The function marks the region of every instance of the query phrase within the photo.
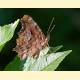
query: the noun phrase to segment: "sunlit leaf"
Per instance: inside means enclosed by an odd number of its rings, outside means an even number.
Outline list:
[[[48,71],[54,71],[59,65],[68,54],[72,52],[72,50],[68,50],[68,51],[59,52],[54,54],[55,55],[52,54],[47,57],[48,59],[49,57],[48,62],[50,60],[51,63],[46,67],[43,69],[41,70]],[[52,60],[51,61],[51,59],[52,59]]]
[[[23,70],[26,71],[36,71],[47,70],[54,71],[65,57],[71,52],[71,50],[67,51],[59,52],[54,53],[53,52],[54,52],[56,52],[54,51],[52,52],[52,51],[51,50],[52,53],[49,53],[50,52],[50,47],[47,47],[41,51],[40,50],[40,54],[38,58],[36,59],[33,58],[29,56],[27,60],[26,60],[24,64],[23,62]],[[53,48],[53,50],[55,49],[59,49],[57,47],[55,48]]]
[[[0,52],[7,41],[8,42],[13,36],[14,34],[14,32],[19,22],[19,19],[13,23],[7,25],[1,26],[0,27]]]

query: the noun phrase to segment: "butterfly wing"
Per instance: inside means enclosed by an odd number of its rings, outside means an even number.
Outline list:
[[[17,44],[15,48],[14,49],[18,54],[21,60],[23,60],[27,58],[27,56],[33,56],[33,57],[37,55],[38,55],[38,54],[42,48],[48,45],[48,39],[47,38],[43,33],[38,25],[33,19],[31,19],[33,18],[28,15],[24,15],[22,19],[21,17],[21,21],[22,27],[18,34],[19,37],[18,38],[16,41]]]

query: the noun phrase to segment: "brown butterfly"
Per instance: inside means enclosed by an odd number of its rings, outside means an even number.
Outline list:
[[[22,19],[21,17],[21,21],[22,27],[19,33],[18,32],[18,37],[16,41],[17,45],[16,46],[13,50],[17,52],[21,60],[23,60],[27,58],[29,56],[35,57],[39,55],[40,50],[41,50],[47,46],[48,46],[49,37],[49,33],[50,33],[54,27],[52,28],[50,32],[49,32],[50,26],[49,28],[47,34],[48,32],[48,36],[46,37],[38,25],[33,19],[31,19],[33,18],[28,15],[24,15]],[[51,25],[53,21],[53,19],[50,25],[51,27]]]

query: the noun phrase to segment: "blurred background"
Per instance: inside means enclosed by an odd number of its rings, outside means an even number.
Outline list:
[[[9,9],[5,8],[7,9],[3,8],[0,8],[0,26],[2,26],[6,24],[8,24],[15,21],[16,19],[20,18],[25,14],[27,14],[33,17],[33,18],[38,24],[43,31],[45,35],[47,31],[50,23],[53,17],[55,18],[54,20],[54,24],[56,25],[55,29],[51,32],[50,40],[49,42],[50,46],[56,46],[63,45],[63,48],[60,50],[58,51],[72,50],[72,54],[71,52],[62,62],[56,70],[57,71],[80,71],[80,9],[69,9],[65,8],[61,9],[55,8],[34,8],[36,9],[32,8],[33,9],[29,8],[18,8],[20,9],[14,8],[16,9],[12,8]],[[16,53],[11,50],[15,47],[16,43],[17,33],[19,31],[20,27],[20,25],[18,25],[17,29],[16,29],[14,37],[9,41],[3,49],[1,53],[0,54],[0,70],[4,70],[5,66],[11,61],[13,60],[16,55]]]

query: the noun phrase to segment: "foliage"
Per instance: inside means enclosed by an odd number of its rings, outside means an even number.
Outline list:
[[[13,70],[11,71],[15,70],[14,71],[20,70],[27,71],[40,71],[44,70],[42,71],[46,70],[49,71],[47,70],[52,71],[54,71],[59,65],[63,60],[72,50],[64,51],[60,52],[56,52],[61,48],[62,48],[62,44],[61,46],[53,47],[47,47],[40,51],[39,57],[37,58],[33,58],[29,56],[26,60],[22,61],[21,62],[17,55],[14,59],[14,60],[7,65],[4,70]],[[19,22],[19,19],[13,23],[6,25],[5,25],[2,27],[0,27],[0,53],[2,49],[5,45],[7,41],[8,42],[13,37],[14,33],[15,30]]]
[[[0,27],[0,53],[2,49],[6,43],[7,42],[10,40],[11,40],[12,36],[13,38],[14,32],[19,22],[19,19],[17,20],[13,23],[7,25],[1,26]]]

